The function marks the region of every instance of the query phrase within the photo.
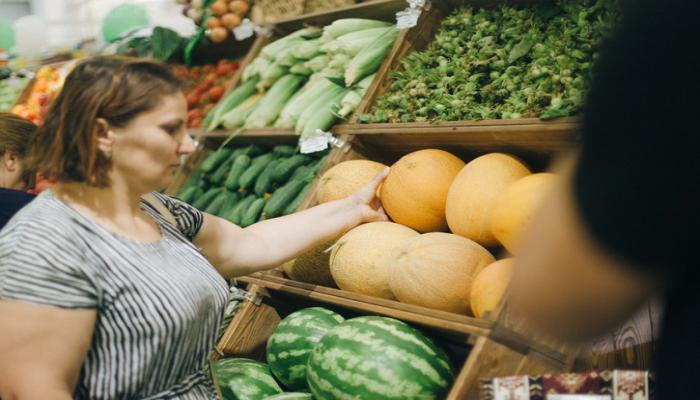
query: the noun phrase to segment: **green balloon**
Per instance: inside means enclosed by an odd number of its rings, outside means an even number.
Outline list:
[[[149,21],[145,9],[137,5],[127,3],[116,6],[109,11],[102,23],[102,32],[104,41],[111,42],[117,39],[126,31],[136,27],[149,26]]]
[[[16,44],[14,39],[15,35],[14,29],[10,23],[0,19],[0,48],[5,49],[3,50],[8,51]]]

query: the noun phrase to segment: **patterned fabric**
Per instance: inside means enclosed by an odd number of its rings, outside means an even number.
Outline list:
[[[611,400],[655,400],[653,373],[647,371],[625,370],[594,370],[583,373],[557,373],[532,376],[519,376],[501,377],[488,380],[482,380],[480,387],[480,400],[546,400],[548,394],[572,394],[609,395]]]
[[[188,239],[197,234],[202,222],[201,212],[174,198],[157,195],[175,216],[178,227],[174,226],[142,200],[142,207],[154,220],[162,232],[160,240],[154,243],[142,243],[114,234],[54,196],[50,190],[46,190],[17,214],[0,233],[0,298],[53,307],[96,309],[97,315],[92,342],[81,370],[81,374],[74,398],[79,399],[149,399],[212,400],[218,398],[212,382],[203,372],[214,345],[227,299],[228,284]]]

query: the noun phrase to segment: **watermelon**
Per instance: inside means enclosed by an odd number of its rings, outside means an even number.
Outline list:
[[[272,374],[291,391],[309,392],[306,373],[307,369],[307,362],[313,348],[328,331],[345,320],[342,316],[328,309],[321,307],[308,307],[295,312],[284,318],[275,329],[268,340],[266,348],[266,358]]]
[[[313,396],[309,393],[303,392],[287,392],[275,395],[265,398],[264,400],[312,400]]]
[[[362,316],[344,321],[327,333],[314,348],[309,359],[307,375],[310,389],[315,398],[321,400],[370,399],[374,400],[391,399],[409,400],[414,399],[428,400],[445,398],[455,378],[456,370],[446,353],[431,340],[415,329],[400,321],[392,318],[375,316]]]
[[[276,394],[283,393],[283,390],[272,375],[267,364],[254,360],[242,358],[224,358],[212,362],[213,372],[218,382],[220,392],[224,400],[262,400],[268,397]]]

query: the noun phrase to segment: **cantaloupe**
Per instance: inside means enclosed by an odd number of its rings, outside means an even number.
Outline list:
[[[410,227],[422,233],[429,232],[446,231],[448,227],[445,215],[445,206],[447,195],[453,180],[465,165],[461,159],[446,151],[434,149],[426,149],[407,154],[392,165],[389,173],[382,185],[380,191],[380,199],[387,214],[395,222]]]
[[[391,222],[372,222],[355,227],[340,237],[334,246],[330,256],[330,269],[332,277],[340,289],[372,296],[388,299],[396,299],[389,288],[388,277],[388,268],[393,250],[401,246],[409,239],[420,235],[417,231],[402,225]]]
[[[475,276],[471,291],[471,308],[475,317],[479,318],[483,318],[486,313],[495,310],[503,296],[513,276],[514,258],[504,258],[488,265]]]
[[[491,228],[494,236],[511,254],[517,254],[518,243],[524,231],[529,224],[542,201],[545,194],[554,182],[556,175],[552,173],[537,173],[522,178],[507,186],[495,200],[491,216]]]
[[[293,280],[328,287],[337,287],[330,272],[330,260],[331,248],[338,238],[336,238],[305,253],[294,259],[283,264],[282,268],[289,278]]]
[[[531,174],[530,168],[520,159],[512,155],[503,153],[490,153],[470,160],[453,181],[446,199],[446,220],[451,232],[472,240],[486,247],[494,247],[500,244],[493,234],[491,227],[491,216],[493,205],[497,196],[509,185],[519,179]]]
[[[398,300],[407,303],[471,316],[470,295],[474,276],[484,268],[496,260],[487,249],[473,241],[454,234],[440,232],[424,233],[409,240],[393,254],[389,268],[389,287]]]
[[[349,160],[337,164],[326,171],[320,178],[315,194],[319,204],[348,197],[367,183],[378,173],[385,169],[387,165],[377,162],[369,160]]]

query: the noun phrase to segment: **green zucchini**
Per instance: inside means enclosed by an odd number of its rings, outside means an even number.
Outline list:
[[[297,209],[301,203],[314,180],[309,180],[301,189],[298,193],[296,197],[283,209],[282,215],[288,215],[294,213]]]
[[[288,182],[283,186],[276,190],[267,201],[263,210],[263,214],[268,218],[273,218],[281,215],[284,209],[297,195],[301,189],[305,186],[307,182],[302,180],[294,180]]]
[[[217,196],[225,189],[221,187],[213,187],[204,192],[204,193],[193,201],[192,206],[196,208],[201,211],[205,210],[214,199]]]
[[[298,148],[296,147],[298,146],[284,145],[277,145],[273,147],[272,151],[276,154],[281,157],[290,157],[297,153]]]
[[[198,189],[201,189],[196,186],[189,186],[179,191],[177,195],[175,196],[178,198],[182,201],[186,203],[190,203],[196,194]]]
[[[271,152],[258,156],[251,160],[250,166],[243,172],[239,178],[238,183],[240,189],[244,191],[248,189],[255,181],[269,163],[276,157],[274,153]]]
[[[309,166],[301,165],[294,170],[287,180],[291,181],[292,180],[300,180],[306,178],[310,172]]]
[[[224,190],[214,197],[214,198],[210,203],[203,211],[209,214],[216,215],[219,213],[222,207],[227,200],[228,196],[231,192]]]
[[[250,204],[258,198],[258,197],[253,194],[250,194],[244,198],[230,211],[228,215],[225,215],[225,219],[226,219],[235,224],[240,225],[242,216],[245,211],[249,208]]]
[[[233,163],[229,174],[224,183],[225,187],[230,190],[238,190],[238,180],[241,175],[248,167],[252,158],[246,154],[242,154],[237,157]]]
[[[264,198],[256,198],[249,206],[246,210],[241,210],[241,217],[240,226],[244,228],[256,222],[261,214],[261,213],[266,201]]]
[[[284,159],[274,159],[268,164],[258,177],[255,182],[254,188],[254,192],[258,197],[262,197],[272,188],[274,183],[272,179],[272,172],[276,169],[277,165],[281,163]]]
[[[202,196],[203,196],[206,191],[203,187],[195,186],[195,191],[188,200],[186,204],[192,205],[195,200]]]
[[[201,166],[200,169],[203,173],[206,173],[212,171],[219,166],[219,164],[228,158],[233,151],[233,149],[229,148],[223,148],[210,153]]]
[[[274,172],[273,170],[272,179],[276,182],[282,182],[286,181],[297,168],[308,163],[309,157],[303,154],[297,154],[293,156],[288,158],[277,166]]]
[[[237,204],[241,201],[242,197],[241,193],[237,192],[228,191],[229,196],[219,212],[216,216],[222,217],[232,210]]]

